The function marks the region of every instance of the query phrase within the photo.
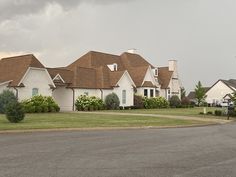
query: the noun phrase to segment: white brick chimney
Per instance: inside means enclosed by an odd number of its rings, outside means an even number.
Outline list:
[[[177,72],[177,60],[169,60],[169,71]]]

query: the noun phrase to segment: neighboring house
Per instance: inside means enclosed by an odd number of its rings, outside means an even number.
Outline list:
[[[133,106],[134,94],[150,97],[162,96],[168,99],[173,95],[178,95],[180,98],[180,83],[177,68],[177,61],[173,60],[169,61],[169,66],[161,68],[154,67],[141,56],[132,52],[125,52],[119,56],[115,55],[92,51],[86,54],[71,64],[66,67],[60,68],[46,68],[32,55],[27,55],[9,58],[0,60],[0,92],[4,89],[10,89],[16,92],[16,94],[21,101],[34,95],[40,94],[49,96],[53,96],[56,101],[60,106],[63,111],[75,110],[74,105],[76,98],[81,95],[95,96],[104,100],[108,94],[113,92],[117,94],[120,100],[121,106]],[[10,69],[5,69],[11,67]]]
[[[41,94],[47,96],[52,96],[52,91],[55,86],[46,68],[32,55],[24,55],[22,56],[12,57],[8,58],[4,58],[0,60],[0,92],[1,92],[6,89],[12,90],[16,95],[20,101],[26,99],[27,99],[35,95]]]
[[[191,91],[188,95],[187,97],[191,103],[193,103],[197,104],[196,94],[195,91]]]
[[[187,98],[188,98],[190,102],[197,104],[198,100],[197,102],[196,96],[196,92],[194,91],[192,91],[188,94]],[[203,88],[205,92],[206,94],[207,92],[210,88],[211,87],[203,87]]]
[[[228,95],[232,95],[236,90],[236,80],[232,79],[228,80],[224,80],[220,79],[222,80],[218,80],[206,93],[207,96],[206,101],[209,104],[213,105],[217,105],[223,102],[231,97],[231,96]]]

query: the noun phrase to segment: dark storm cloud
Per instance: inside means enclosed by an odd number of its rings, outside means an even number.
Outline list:
[[[71,8],[77,7],[79,4],[84,3],[100,4],[102,5],[114,3],[121,3],[130,1],[132,0],[1,0],[0,3],[0,22],[4,20],[10,19],[16,17],[16,16],[33,14],[37,13],[50,3],[55,3],[59,4],[66,10],[70,9]]]

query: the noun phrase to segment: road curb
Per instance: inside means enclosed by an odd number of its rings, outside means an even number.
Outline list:
[[[187,128],[194,128],[210,126],[213,126],[222,125],[218,123],[210,123],[208,124],[204,124],[188,125],[170,126],[154,126],[136,127],[106,127],[88,128],[67,128],[49,129],[37,129],[19,130],[10,130],[0,131],[0,134],[7,134],[26,133],[31,133],[56,132],[61,132],[80,131],[105,131],[110,130],[108,131],[117,130],[137,130],[156,129],[168,129]]]

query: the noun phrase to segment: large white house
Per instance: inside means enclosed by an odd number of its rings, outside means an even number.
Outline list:
[[[180,84],[177,67],[177,61],[173,60],[169,61],[169,66],[159,68],[153,66],[138,54],[126,52],[120,55],[115,55],[91,51],[81,57],[71,64],[66,67],[60,68],[45,68],[33,54],[0,59],[0,93],[5,89],[10,89],[16,94],[19,100],[23,100],[38,94],[48,96],[52,96],[59,105],[63,111],[68,111],[75,110],[74,105],[76,98],[81,95],[95,96],[104,100],[107,95],[113,92],[117,94],[120,100],[122,106],[133,106],[134,94],[150,97],[162,96],[168,99],[174,95],[178,95],[180,98]]]
[[[232,79],[228,80],[221,80],[223,79],[219,80],[210,88],[208,90],[206,93],[206,102],[211,105],[217,105],[221,103],[227,99],[230,99],[231,95],[236,91],[236,80]]]

